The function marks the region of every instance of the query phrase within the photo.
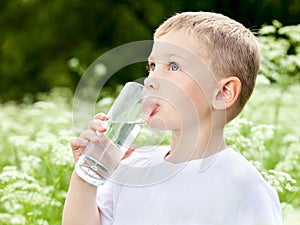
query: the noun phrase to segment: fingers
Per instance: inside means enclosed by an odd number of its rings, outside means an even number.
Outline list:
[[[77,161],[84,151],[90,142],[91,142],[95,144],[99,142],[99,137],[94,130],[84,130],[80,135],[80,137],[75,137],[70,140],[70,144],[75,162],[77,162]]]
[[[75,151],[81,148],[85,148],[88,145],[89,141],[83,138],[81,138],[75,137],[71,139],[70,144],[73,151]]]
[[[77,138],[72,138],[70,142],[71,147],[73,155],[74,161],[77,162],[77,161],[82,154],[84,150],[89,143],[89,141],[83,138],[81,138],[75,137]]]
[[[99,113],[94,116],[94,118],[90,123],[87,130],[85,130],[81,133],[79,137],[75,137],[70,140],[70,143],[75,163],[83,153],[86,148],[90,142],[96,144],[99,142],[100,136],[95,132],[98,131],[102,133],[106,131],[106,129],[105,125],[103,121],[105,121],[107,117],[104,113]]]
[[[96,134],[96,130],[102,133],[106,131],[106,128],[104,122],[102,122],[106,120],[106,115],[103,113],[99,113],[94,116],[94,118],[90,123],[87,130],[85,130],[81,133],[79,137],[75,137],[70,140],[70,143],[75,163],[83,153],[86,148],[90,142],[94,143],[95,144],[99,142],[100,137]]]
[[[90,130],[86,130],[82,132],[80,137],[75,137],[70,140],[70,143],[75,163],[77,162],[79,158],[83,153],[86,148],[89,144],[91,142],[95,144],[99,147],[100,146],[103,148],[107,148],[111,143],[110,139],[108,138],[103,134],[102,133],[98,135],[94,132]],[[129,157],[133,152],[135,150],[135,146],[132,146],[128,148],[128,149],[125,153],[122,158],[122,160]]]
[[[106,131],[107,130],[106,126],[103,121],[98,119],[95,119],[91,121],[88,126],[88,129],[95,131],[98,131],[102,133]]]
[[[98,119],[103,121],[107,119],[106,115],[103,113],[99,113],[95,115],[94,118],[94,119]]]
[[[102,133],[106,131],[107,130],[106,125],[104,122],[107,118],[105,114],[101,113],[99,113],[95,115],[93,120],[89,123],[88,128],[89,129],[96,131],[98,131]]]
[[[111,141],[105,135],[101,133],[97,134],[95,131],[87,129],[87,130],[82,131],[79,137],[75,137],[71,139],[70,143],[73,154],[75,161],[77,161],[79,156],[80,156],[91,141],[93,144],[97,144],[102,147],[105,148],[105,146]]]
[[[81,131],[80,138],[85,139],[94,143],[97,143],[99,141],[99,137],[95,131],[88,129],[86,131],[85,129],[82,133]]]
[[[98,147],[105,148],[110,144],[111,144],[111,140],[103,134],[107,129],[104,121],[107,120],[107,116],[103,113],[99,113],[95,115],[93,120],[89,123],[88,128],[88,129],[81,132],[80,136],[75,138],[71,139],[70,143],[72,150],[73,155],[75,162],[76,162],[83,153],[86,148],[91,141],[93,144],[97,144]],[[135,147],[131,146],[125,153],[122,159],[124,159],[130,156],[135,149]]]

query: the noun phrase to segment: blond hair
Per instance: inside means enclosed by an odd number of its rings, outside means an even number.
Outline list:
[[[257,39],[251,31],[243,26],[242,24],[221,14],[209,12],[185,12],[176,14],[168,19],[160,25],[154,34],[154,40],[166,34],[171,31],[184,30],[194,41],[198,45],[199,55],[204,54],[210,59],[208,63],[212,71],[218,79],[228,76],[235,76],[239,78],[242,84],[242,88],[235,107],[232,114],[228,120],[232,119],[238,115],[252,94],[255,84],[255,82],[259,68],[260,59],[259,48]]]

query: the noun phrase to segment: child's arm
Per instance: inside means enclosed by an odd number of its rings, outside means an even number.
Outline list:
[[[100,225],[101,223],[100,213],[98,208],[96,199],[97,195],[97,187],[90,184],[86,182],[78,176],[76,172],[73,171],[66,200],[64,206],[62,222],[63,225]],[[82,132],[80,136],[72,139],[71,142],[71,146],[73,153],[74,161],[76,162],[87,146],[91,142],[97,142],[101,141],[97,135],[96,136],[96,131],[103,132],[105,131],[102,121],[106,118],[104,114],[97,114],[94,119],[89,125],[88,129]]]
[[[97,204],[97,187],[89,184],[80,178],[75,171],[73,171],[66,200],[64,206],[62,224],[65,225],[101,225],[101,220],[106,218],[102,218]],[[73,151],[73,155],[75,163],[79,158],[82,153],[83,153],[89,142],[96,142],[101,141],[98,135],[96,135],[96,131],[101,132],[105,132],[105,128],[103,125],[102,121],[106,119],[105,115],[100,113],[95,116],[93,121],[89,125],[88,130],[83,131],[80,136],[72,139],[71,142],[71,147]],[[123,158],[129,157],[134,150],[134,148],[129,148],[125,154]]]
[[[72,175],[67,197],[66,200],[63,212],[63,217],[62,224],[65,225],[101,225],[100,218],[100,214],[97,205],[96,201],[96,197],[97,187],[91,185],[84,181],[77,175],[75,170]]]

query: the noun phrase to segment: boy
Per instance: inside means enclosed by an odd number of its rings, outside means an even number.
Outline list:
[[[73,172],[63,215],[63,224],[83,224],[87,225],[106,224],[149,224],[246,225],[274,225],[281,224],[280,204],[276,193],[263,179],[257,170],[242,156],[226,146],[223,136],[224,126],[239,114],[252,93],[259,67],[259,49],[256,39],[252,33],[238,22],[219,14],[204,12],[184,12],[169,18],[155,31],[153,48],[149,58],[149,77],[144,81],[147,92],[144,97],[144,111],[147,116],[147,123],[152,129],[171,130],[172,134],[171,146],[146,147],[136,151],[122,162],[109,181],[98,189],[86,183]],[[102,121],[106,119],[104,114],[97,114],[87,130],[83,132],[80,137],[72,140],[71,145],[76,161],[90,140],[94,142],[100,141],[94,131],[105,132]]]

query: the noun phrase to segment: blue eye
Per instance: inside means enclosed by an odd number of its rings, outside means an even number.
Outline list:
[[[170,66],[171,71],[175,71],[179,70],[179,66],[177,64],[173,63],[171,63]]]

